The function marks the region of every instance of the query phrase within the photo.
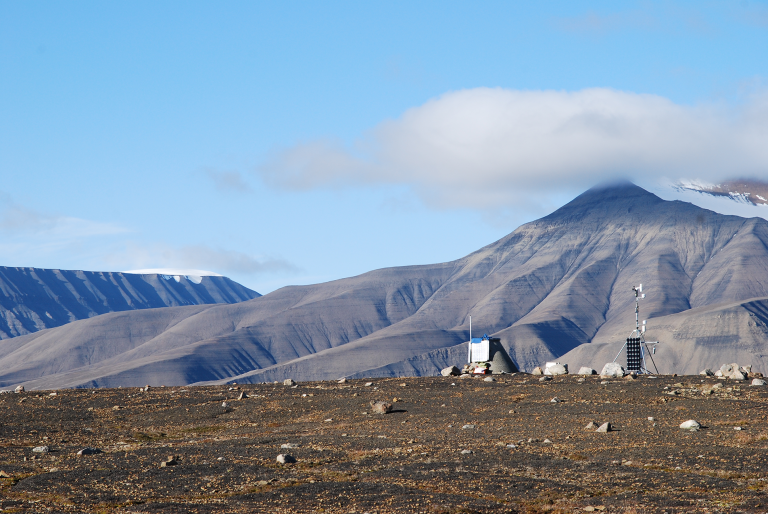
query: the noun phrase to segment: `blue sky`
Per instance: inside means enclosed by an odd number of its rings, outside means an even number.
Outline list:
[[[768,2],[191,2],[0,2],[0,265],[97,270],[175,267],[215,270],[265,294],[284,285],[320,282],[388,266],[433,263],[458,258],[547,213],[601,179],[627,175],[639,182],[686,177],[712,181],[737,175],[768,176],[768,95]]]

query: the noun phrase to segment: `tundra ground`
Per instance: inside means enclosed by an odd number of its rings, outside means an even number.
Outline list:
[[[0,394],[0,507],[3,512],[130,512],[153,513],[198,512],[297,512],[356,513],[419,512],[768,512],[768,388],[698,376],[602,380],[598,377],[559,376],[546,383],[531,375],[517,373],[486,382],[479,378],[442,377],[301,383],[296,388],[275,384],[197,387],[172,387],[77,390],[42,391]],[[381,416],[369,413],[372,399],[393,403],[393,412]],[[697,432],[681,430],[679,425],[692,418],[704,426]],[[615,431],[599,433],[585,425],[611,422]],[[279,465],[277,454],[291,454],[297,462]],[[86,446],[102,451],[93,455],[76,455]],[[32,452],[37,446],[48,446],[48,453]],[[172,455],[176,464],[160,467]]]

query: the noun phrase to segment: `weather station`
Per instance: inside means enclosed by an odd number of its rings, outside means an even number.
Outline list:
[[[645,341],[645,335],[647,324],[647,320],[643,320],[641,325],[639,318],[639,301],[647,296],[643,293],[643,287],[641,283],[639,286],[633,286],[632,290],[635,296],[635,328],[627,338],[624,344],[617,354],[613,362],[616,362],[622,351],[626,350],[626,370],[631,373],[644,374],[652,374],[647,366],[646,357],[650,359],[656,374],[659,373],[652,356],[656,354],[656,346],[661,343],[657,341],[651,342]]]
[[[469,332],[470,338],[468,346],[468,364],[464,367],[472,374],[503,374],[516,372],[518,369],[501,343],[500,338],[490,337],[486,334],[479,338],[472,338],[472,325],[471,316],[469,316]]]

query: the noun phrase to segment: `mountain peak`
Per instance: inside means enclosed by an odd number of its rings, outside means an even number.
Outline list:
[[[542,219],[551,220],[555,218],[581,216],[588,214],[596,214],[601,212],[607,215],[613,215],[619,211],[630,212],[637,208],[645,208],[665,202],[661,198],[627,180],[614,180],[601,183],[589,189],[556,211]]]
[[[647,201],[662,201],[659,197],[628,180],[615,180],[603,182],[589,189],[577,197],[574,201],[581,199],[597,200],[604,201],[628,201],[637,199],[641,199]]]

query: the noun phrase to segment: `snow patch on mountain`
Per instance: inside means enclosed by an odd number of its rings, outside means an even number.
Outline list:
[[[756,195],[752,201],[746,199],[746,195],[733,190],[733,194],[712,194],[712,188],[720,187],[716,184],[710,184],[702,181],[688,180],[671,181],[667,180],[653,183],[643,183],[643,187],[663,199],[672,201],[676,200],[686,202],[721,214],[741,216],[746,218],[757,217],[768,219],[768,205],[764,199],[767,195]]]
[[[159,275],[166,280],[174,280],[179,283],[182,277],[196,284],[201,284],[203,276],[212,276],[221,277],[222,275],[213,272],[202,270],[168,268],[159,268],[157,269],[148,269],[123,271],[123,273],[144,275],[155,274]]]

